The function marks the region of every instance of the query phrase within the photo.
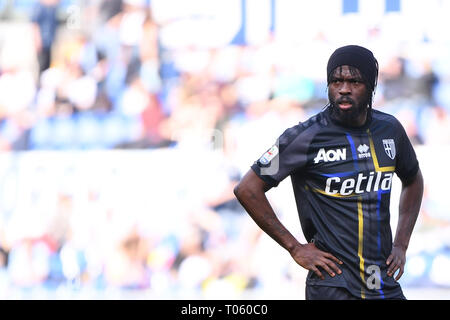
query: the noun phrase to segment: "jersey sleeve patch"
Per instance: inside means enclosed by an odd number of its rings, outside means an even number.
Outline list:
[[[266,166],[278,155],[279,151],[278,147],[275,145],[273,145],[269,150],[262,155],[258,161],[262,166]]]

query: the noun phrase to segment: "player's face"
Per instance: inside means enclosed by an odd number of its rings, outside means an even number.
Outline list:
[[[328,87],[328,94],[330,103],[332,108],[333,116],[342,123],[349,126],[361,126],[365,123],[367,115],[367,110],[370,97],[370,93],[358,69],[344,65],[336,68],[333,72],[330,79],[330,83]]]

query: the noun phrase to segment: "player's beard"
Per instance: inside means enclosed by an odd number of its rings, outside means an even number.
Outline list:
[[[335,100],[333,97],[329,96],[330,105],[331,117],[346,126],[355,127],[361,117],[365,117],[369,109],[370,96],[368,96],[358,103],[352,99],[348,97],[343,97]],[[349,103],[353,106],[345,111],[338,107],[340,103]]]

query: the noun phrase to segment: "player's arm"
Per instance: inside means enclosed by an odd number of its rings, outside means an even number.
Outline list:
[[[389,266],[387,273],[389,276],[393,276],[398,269],[399,272],[395,279],[399,280],[403,273],[406,260],[406,251],[408,247],[411,235],[417,219],[420,209],[423,194],[424,184],[422,174],[420,168],[414,178],[407,182],[402,182],[402,187],[399,205],[399,216],[398,223],[393,245],[392,251],[386,262]]]
[[[320,250],[312,243],[304,244],[300,244],[296,238],[287,230],[277,217],[265,194],[271,187],[252,170],[249,170],[239,183],[234,189],[234,194],[245,209],[258,226],[281,246],[286,249],[297,263],[306,269],[314,271],[320,278],[324,278],[318,267],[322,268],[332,276],[336,273],[340,274],[341,270],[337,267],[336,263],[341,264],[343,263],[329,253]]]

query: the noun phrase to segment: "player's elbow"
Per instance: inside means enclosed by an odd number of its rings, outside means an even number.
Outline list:
[[[264,194],[270,187],[252,171],[249,171],[242,179],[233,189],[234,194],[240,202],[247,200],[251,198],[256,198],[260,199]]]

